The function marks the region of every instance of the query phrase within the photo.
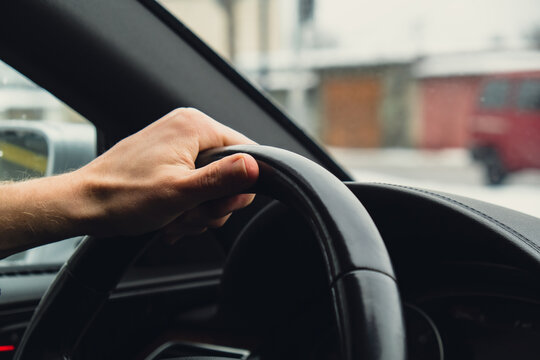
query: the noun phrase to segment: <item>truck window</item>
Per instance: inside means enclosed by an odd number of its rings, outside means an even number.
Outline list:
[[[524,80],[519,89],[518,96],[518,108],[521,110],[540,110],[540,80]]]
[[[510,83],[506,80],[494,80],[485,84],[480,99],[480,107],[486,109],[500,109],[504,108],[507,103],[508,96],[510,88]]]

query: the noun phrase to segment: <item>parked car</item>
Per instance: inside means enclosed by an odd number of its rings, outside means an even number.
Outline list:
[[[513,73],[488,77],[483,83],[479,92],[477,105],[472,124],[472,142],[471,151],[473,158],[483,164],[486,170],[486,177],[488,184],[501,184],[508,174],[525,169],[540,169],[540,72],[527,72],[525,73]]]
[[[198,160],[204,163],[234,152],[250,152],[262,168],[256,203],[233,216],[225,227],[174,244],[150,243],[150,237],[101,239],[86,238],[65,266],[13,266],[0,269],[0,356],[9,359],[264,359],[356,359],[377,360],[422,359],[537,359],[540,351],[540,219],[494,205],[462,197],[397,185],[357,183],[268,99],[155,1],[148,0],[92,1],[0,1],[3,20],[0,24],[0,58],[45,88],[93,122],[98,130],[98,153],[178,106],[194,106],[266,146],[217,149]]]

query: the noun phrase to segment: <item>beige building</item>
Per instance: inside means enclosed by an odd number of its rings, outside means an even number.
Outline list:
[[[219,54],[233,63],[243,74],[266,90],[304,129],[317,136],[320,128],[316,113],[318,109],[314,101],[317,78],[310,69],[305,69],[301,63],[304,59],[300,55],[303,37],[308,39],[310,22],[309,18],[300,24],[299,8],[302,3],[314,3],[310,0],[159,0],[164,6]]]
[[[218,53],[225,58],[230,60],[239,56],[253,56],[257,54],[283,50],[288,45],[284,38],[284,31],[288,27],[285,23],[290,16],[282,16],[283,9],[289,7],[295,2],[280,0],[161,0],[160,3],[165,7]]]

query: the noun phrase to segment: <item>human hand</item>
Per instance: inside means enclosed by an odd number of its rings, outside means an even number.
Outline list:
[[[236,154],[222,159],[199,169],[195,169],[195,161],[199,152],[216,147],[240,144],[255,144],[251,140],[194,109],[184,108],[175,110],[137,133],[124,139],[89,164],[71,174],[77,195],[77,214],[72,214],[86,234],[102,236],[125,235],[135,235],[163,228],[163,233],[168,240],[172,241],[182,236],[199,233],[210,227],[218,227],[224,224],[232,212],[248,205],[253,199],[253,195],[240,193],[254,184],[258,176],[258,167],[255,159],[246,154]]]

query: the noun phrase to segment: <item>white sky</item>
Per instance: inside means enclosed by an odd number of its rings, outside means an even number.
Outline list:
[[[341,46],[347,49],[374,55],[389,55],[397,53],[426,53],[493,49],[494,37],[501,37],[503,46],[507,48],[520,48],[524,46],[524,36],[534,26],[540,26],[540,0],[322,0],[316,0],[317,5],[316,16],[316,23],[323,31],[334,34]]]

